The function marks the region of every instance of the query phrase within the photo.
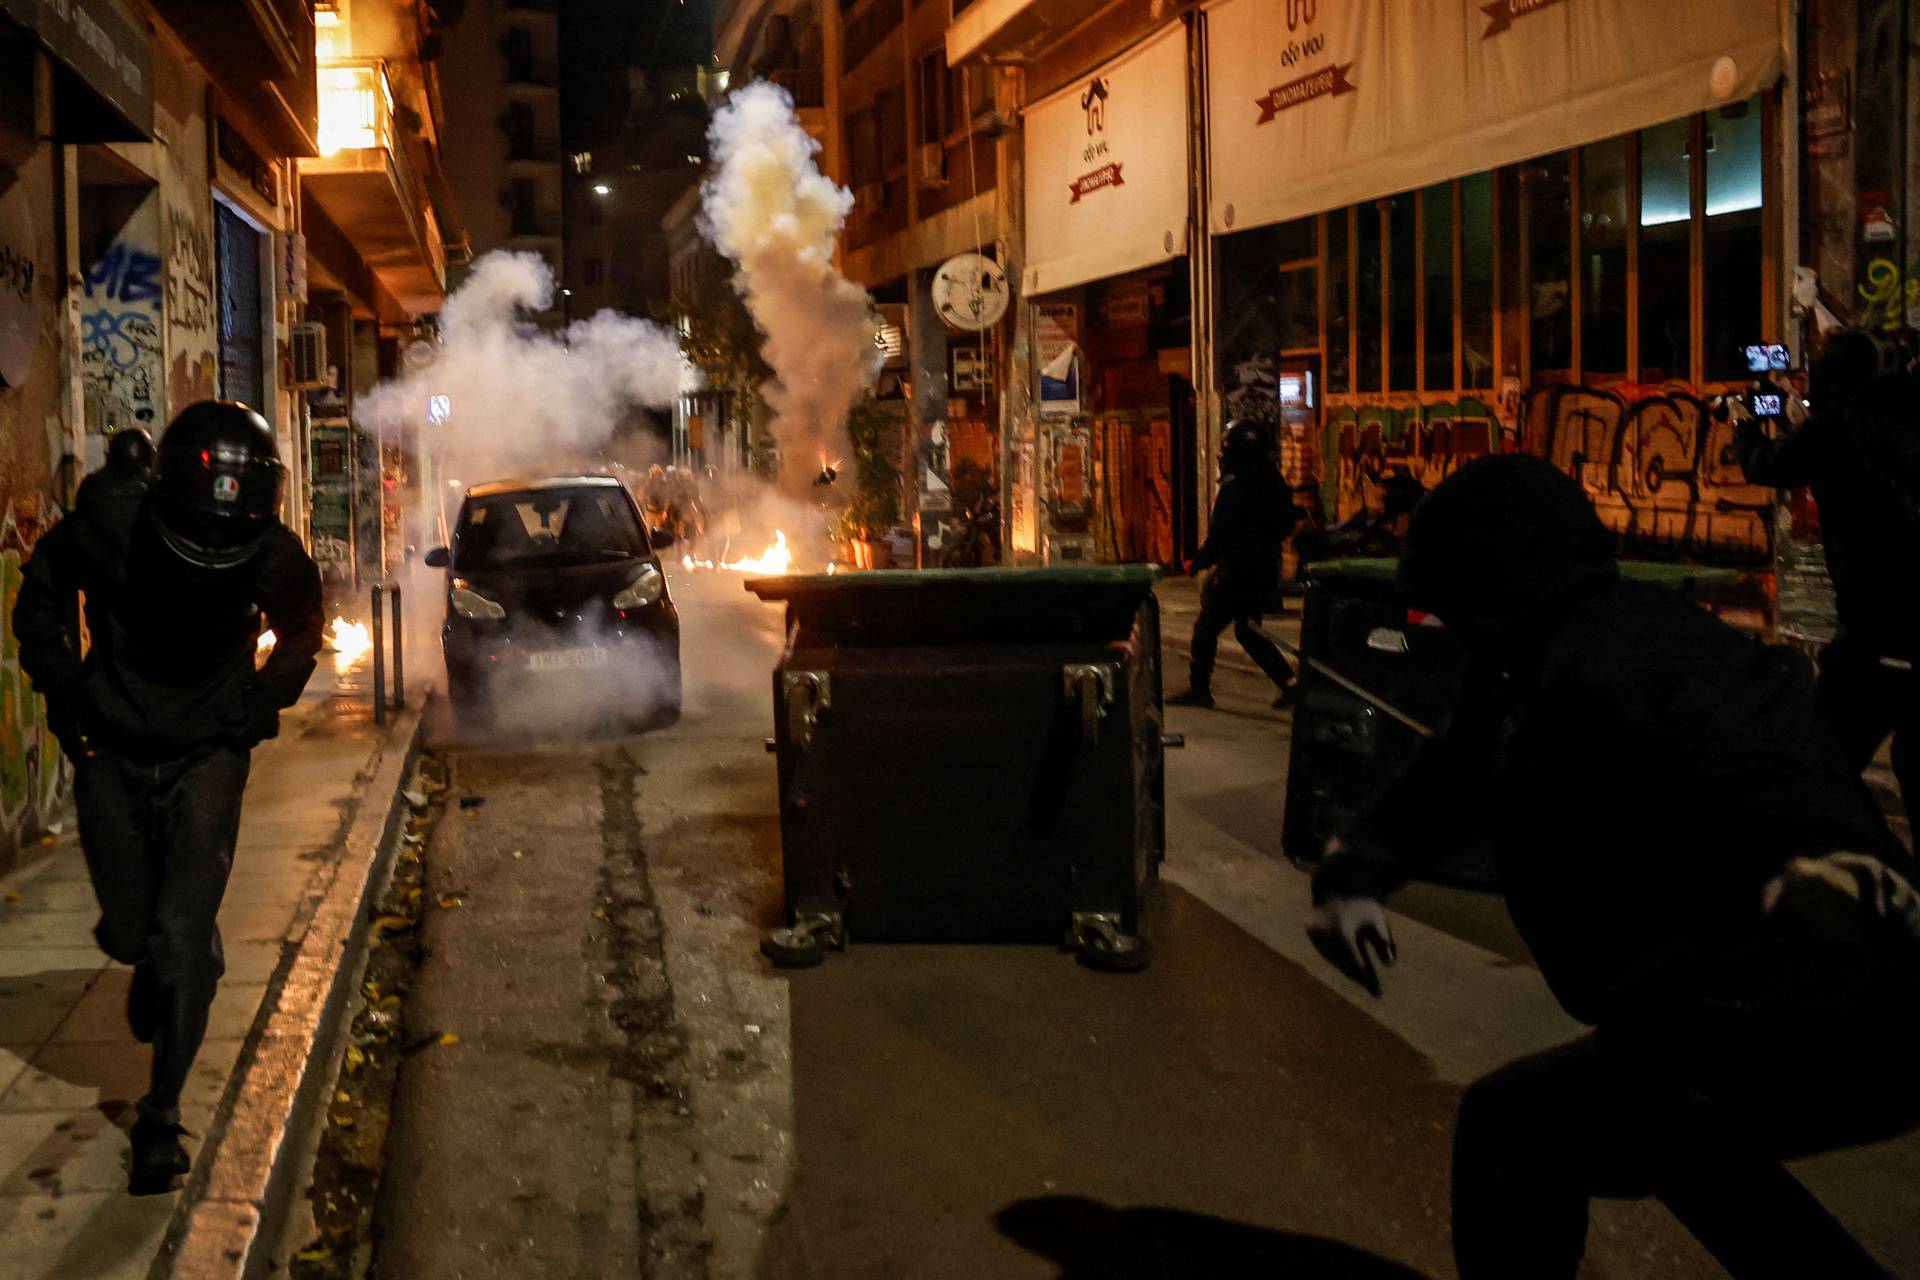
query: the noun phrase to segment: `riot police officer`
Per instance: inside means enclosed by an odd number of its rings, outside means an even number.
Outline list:
[[[97,485],[40,541],[25,569],[14,617],[22,667],[47,704],[50,725],[72,763],[81,842],[101,914],[95,936],[107,955],[134,968],[126,1015],[134,1036],[154,1046],[150,1081],[133,1126],[130,1189],[138,1195],[165,1191],[191,1164],[180,1140],[179,1095],[202,1040],[223,961],[216,916],[231,868],[252,747],[277,734],[280,711],[295,701],[313,671],[324,624],[318,568],[278,517],[285,480],[271,428],[258,414],[238,403],[207,401],[183,409],[161,438],[152,485]],[[264,624],[277,635],[271,657],[256,668],[256,640]],[[83,654],[76,621],[83,598],[91,645]]]
[[[142,492],[150,482],[155,458],[155,449],[151,435],[143,427],[129,426],[115,432],[107,438],[104,466],[83,479],[75,498],[75,506],[91,504],[95,490],[103,488],[127,488]]]
[[[1280,691],[1275,706],[1288,702],[1294,674],[1277,646],[1259,627],[1279,584],[1283,544],[1301,515],[1280,475],[1270,428],[1253,422],[1229,421],[1223,435],[1220,487],[1209,520],[1207,539],[1188,567],[1195,572],[1211,570],[1201,590],[1200,612],[1192,634],[1188,690],[1167,700],[1174,705],[1212,708],[1211,682],[1220,633],[1232,626],[1236,640]]]

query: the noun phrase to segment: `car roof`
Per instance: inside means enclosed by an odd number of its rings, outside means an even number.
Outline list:
[[[625,488],[617,477],[601,475],[577,475],[550,477],[530,480],[518,479],[501,480],[474,485],[467,490],[467,497],[489,497],[512,493],[569,488],[598,487]]]

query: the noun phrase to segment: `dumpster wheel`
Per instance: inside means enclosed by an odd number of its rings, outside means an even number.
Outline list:
[[[1138,935],[1122,932],[1114,919],[1105,914],[1076,915],[1068,944],[1076,949],[1081,963],[1096,971],[1116,973],[1143,971],[1151,962],[1151,948],[1149,943]]]
[[[761,941],[760,950],[777,968],[806,968],[818,966],[824,961],[829,946],[843,949],[845,935],[839,917],[827,914],[802,916],[793,926],[774,929]]]

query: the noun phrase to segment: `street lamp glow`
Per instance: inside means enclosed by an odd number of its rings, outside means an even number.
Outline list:
[[[592,190],[595,195],[603,197],[610,195],[611,187],[604,183],[598,183],[593,185]]]

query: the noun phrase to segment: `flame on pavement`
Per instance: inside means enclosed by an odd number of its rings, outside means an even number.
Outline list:
[[[760,556],[724,562],[719,567],[728,570],[761,575],[779,575],[788,573],[792,568],[793,556],[783,531],[775,529],[774,540]]]
[[[328,642],[334,653],[336,667],[341,670],[348,669],[363,658],[372,648],[371,632],[366,624],[337,615],[330,623],[328,630]]]

